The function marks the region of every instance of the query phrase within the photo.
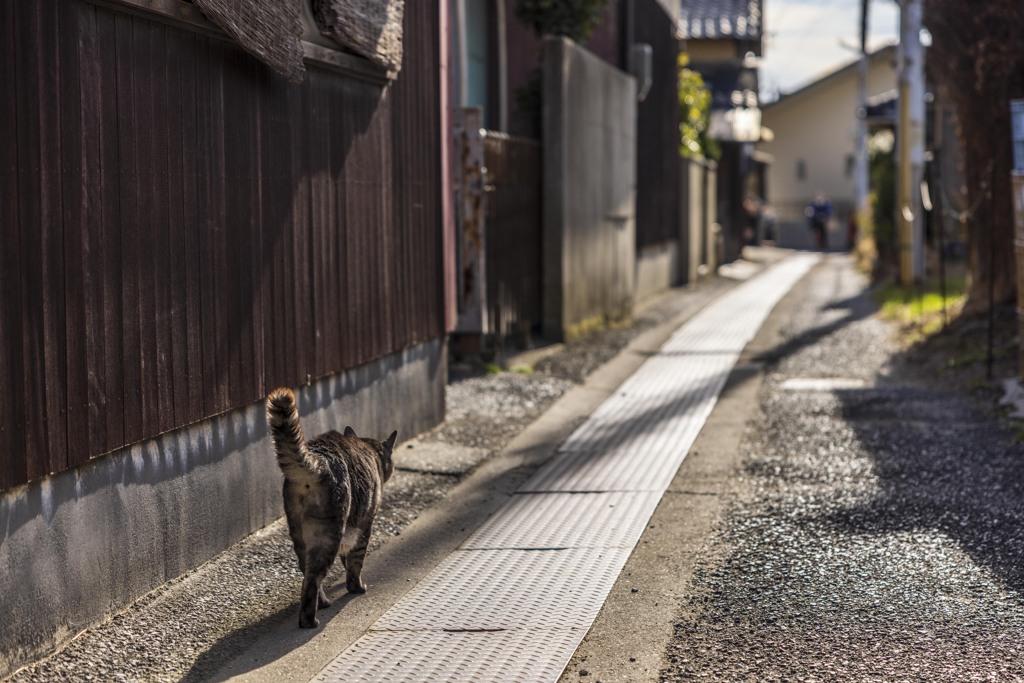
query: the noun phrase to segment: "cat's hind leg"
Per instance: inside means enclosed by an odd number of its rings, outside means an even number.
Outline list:
[[[361,578],[361,572],[366,553],[372,522],[359,530],[354,539],[354,544],[345,556],[346,578],[346,586],[349,593],[361,594],[366,592],[366,585]]]
[[[316,617],[318,605],[318,596],[323,578],[323,576],[307,572],[303,579],[302,589],[300,603],[299,628],[315,628],[319,626],[319,621]]]
[[[337,548],[336,544],[333,548],[325,547],[315,547],[307,554],[300,601],[299,627],[304,628],[314,628],[319,626],[319,621],[316,617],[318,607],[325,607],[331,605],[323,590],[323,582],[333,561]]]

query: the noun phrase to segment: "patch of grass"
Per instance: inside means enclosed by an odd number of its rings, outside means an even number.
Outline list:
[[[946,321],[951,320],[959,314],[966,299],[966,284],[963,277],[947,278],[945,298],[941,293],[938,280],[932,280],[907,288],[894,283],[877,288],[875,295],[882,317],[899,323],[903,329],[905,341],[909,343],[915,343],[933,336],[942,329]]]
[[[954,368],[984,363],[987,357],[987,352],[985,348],[975,348],[964,350],[959,353],[951,354],[947,359],[946,363],[948,368]]]
[[[1017,419],[1011,419],[1009,420],[1015,443],[1024,443],[1024,422]]]
[[[627,329],[633,326],[634,322],[631,317],[615,318],[610,318],[607,316],[595,316],[568,326],[565,331],[565,338],[567,342],[575,341],[599,331]]]
[[[566,341],[574,341],[590,334],[607,328],[607,320],[602,316],[595,316],[576,323],[568,325],[564,332]]]

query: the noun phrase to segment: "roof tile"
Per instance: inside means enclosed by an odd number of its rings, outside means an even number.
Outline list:
[[[684,38],[693,39],[734,38],[747,39],[760,37],[762,30],[762,0],[681,0],[679,24],[680,32]]]

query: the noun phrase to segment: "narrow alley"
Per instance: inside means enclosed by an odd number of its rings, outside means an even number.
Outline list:
[[[369,594],[335,601],[317,632],[294,629],[294,573],[282,527],[246,540],[210,564],[79,639],[50,659],[20,672],[13,680],[84,679],[85,672],[109,680],[721,680],[1018,680],[1024,675],[1023,450],[992,411],[953,390],[937,388],[903,359],[892,325],[878,318],[864,280],[846,257],[794,254],[743,283],[672,293],[620,353],[577,385],[538,371],[504,386],[505,404],[495,410],[520,415],[512,440],[492,459],[479,454],[445,487],[410,505],[409,491],[430,477],[412,466],[397,477],[413,477],[388,502],[414,508],[396,536],[371,552],[367,566]],[[434,456],[437,469],[473,450],[436,435],[410,445]],[[743,291],[782,296],[773,312],[749,310]],[[547,392],[543,413],[517,412],[514,396]],[[254,616],[226,630],[217,622],[226,605]],[[673,365],[698,363],[674,397]],[[639,413],[645,374],[653,372],[654,401]],[[84,663],[109,650],[124,655],[106,659],[99,673]],[[717,398],[695,399],[692,389],[709,383]],[[469,402],[489,403],[482,388]],[[692,334],[703,323],[711,337]],[[707,367],[730,357],[721,370]]]

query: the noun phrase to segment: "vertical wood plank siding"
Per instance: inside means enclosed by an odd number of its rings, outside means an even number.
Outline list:
[[[0,346],[3,352],[0,358],[0,396],[8,397],[0,402],[0,440],[12,454],[25,454],[27,445],[27,402],[23,391],[25,368],[22,340],[24,336],[21,284],[21,230],[19,196],[17,101],[12,96],[0,97],[0,224],[3,228],[2,243],[0,250]],[[14,3],[1,3],[0,8],[0,83],[17,83],[18,78],[15,9]],[[26,481],[29,475],[27,457],[7,457],[2,460],[3,471],[0,475],[0,483]]]
[[[652,48],[652,86],[645,100],[638,105],[637,152],[637,247],[644,247],[679,239],[679,222],[678,195],[680,164],[678,150],[679,146],[677,78],[677,58],[680,44],[674,35],[675,26],[657,0],[637,0],[635,7],[636,42],[649,44]]]
[[[441,185],[440,84],[439,2],[405,2],[404,58],[400,77],[390,92],[394,112],[388,137],[393,159],[401,161],[392,168],[392,201],[388,202],[390,224],[398,228],[392,232],[389,271],[389,279],[395,288],[390,303],[390,326],[393,331],[393,346],[404,347],[424,341],[423,326],[428,320],[434,337],[444,330],[444,297],[441,207],[442,192],[449,189]]]
[[[492,313],[508,320],[523,333],[541,322],[542,240],[542,155],[540,143],[535,140],[491,132],[484,140],[485,164],[491,189],[487,197],[486,231],[487,297]]]
[[[297,385],[350,368],[444,334],[440,214],[438,3],[407,3],[404,67],[397,81],[383,87],[310,66],[303,84],[290,85],[231,43],[76,0],[15,0],[0,7],[0,256],[0,417],[0,490],[84,463],[94,456],[254,401],[275,385]]]

